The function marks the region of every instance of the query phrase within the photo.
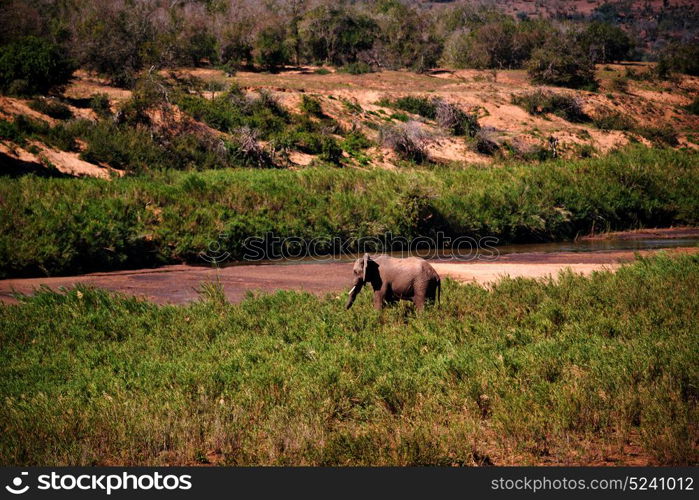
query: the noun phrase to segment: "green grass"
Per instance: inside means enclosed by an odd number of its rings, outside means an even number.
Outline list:
[[[426,97],[416,96],[406,96],[391,100],[387,98],[383,98],[377,102],[377,105],[397,109],[421,116],[428,119],[436,119],[437,105],[434,99]]]
[[[400,171],[343,169],[316,167],[297,171],[236,169],[206,171],[198,173],[167,171],[106,181],[98,179],[43,179],[32,176],[4,179],[0,186],[0,277],[27,275],[74,273],[186,261],[203,263],[198,256],[216,239],[233,258],[242,257],[244,238],[264,235],[270,231],[282,238],[293,236],[307,240],[336,237],[356,243],[357,238],[382,236],[387,232],[409,238],[443,231],[447,236],[495,236],[504,242],[542,241],[569,238],[594,231],[699,223],[699,171],[696,153],[635,147],[603,158],[505,166],[491,169],[405,168]]]
[[[567,272],[555,282],[505,278],[490,289],[446,281],[440,306],[417,315],[407,306],[387,308],[381,316],[371,308],[369,293],[362,294],[354,308],[345,312],[342,297],[317,298],[305,293],[284,292],[248,298],[239,305],[227,305],[216,285],[203,286],[202,301],[186,306],[159,306],[82,287],[64,294],[43,291],[15,306],[0,305],[0,464],[17,466],[190,464],[213,459],[227,465],[434,465],[592,463],[611,455],[628,460],[621,447],[628,441],[640,447],[641,457],[662,465],[698,463],[696,441],[699,345],[699,256],[645,258],[612,274],[604,271],[585,278]]]

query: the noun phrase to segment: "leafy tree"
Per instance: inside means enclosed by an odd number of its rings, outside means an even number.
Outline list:
[[[354,15],[346,10],[322,6],[308,12],[301,23],[299,35],[307,56],[311,61],[329,63],[340,66],[356,62],[360,52],[370,49],[377,34],[377,25],[370,17],[359,15]]]
[[[578,43],[575,36],[571,34],[561,34],[548,40],[542,47],[535,50],[527,64],[528,73],[532,81],[536,83],[556,85],[573,88],[592,88],[596,87],[594,62]]]
[[[218,49],[218,43],[216,37],[206,31],[193,33],[187,40],[186,52],[192,65],[199,66],[203,60],[207,60],[212,64],[217,64],[219,60]]]
[[[463,30],[453,33],[445,44],[443,59],[445,63],[457,67],[465,67],[481,69],[492,68],[496,69],[521,67],[535,48],[542,46],[554,31],[549,22],[535,21],[528,21],[516,23],[510,18],[503,18],[479,25],[469,30]]]
[[[265,69],[271,71],[275,71],[289,61],[288,51],[284,43],[286,34],[283,26],[270,26],[260,31],[256,37],[254,50],[256,62]]]
[[[29,95],[39,93],[45,93],[53,87],[66,83],[72,75],[73,65],[65,55],[65,51],[58,46],[41,38],[30,36],[19,39],[12,43],[0,48],[0,89],[4,92],[23,95]]]
[[[622,60],[627,58],[634,45],[629,35],[622,29],[617,26],[604,22],[592,22],[587,27],[580,35],[579,40],[582,46],[596,63],[607,63]]]
[[[699,42],[690,42],[688,43],[674,42],[667,45],[660,54],[657,72],[661,77],[667,76],[669,72],[673,71],[699,77]]]
[[[149,13],[142,4],[122,8],[117,10],[109,4],[95,3],[94,8],[76,28],[74,47],[79,64],[86,69],[93,70],[110,79],[117,85],[129,86],[133,84],[137,74],[146,64],[156,62],[158,55],[155,44],[155,29],[150,20]]]
[[[377,62],[382,66],[390,68],[410,68],[419,72],[424,71],[435,66],[442,51],[442,44],[437,38],[432,30],[433,25],[427,17],[416,10],[405,5],[395,0],[387,0],[378,4],[378,9],[376,17],[380,35],[375,44]]]

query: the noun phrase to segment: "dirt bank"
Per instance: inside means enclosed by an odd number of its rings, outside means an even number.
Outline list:
[[[658,228],[631,230],[616,232],[609,232],[585,236],[580,240],[632,240],[655,239],[672,239],[699,238],[699,228],[691,227],[673,227],[671,228]]]
[[[197,289],[202,282],[220,281],[229,300],[233,302],[240,302],[248,292],[273,292],[279,290],[299,290],[321,295],[328,293],[343,293],[350,285],[352,264],[348,262],[332,262],[267,265],[242,265],[216,269],[183,265],[177,265],[151,269],[90,274],[81,276],[0,280],[0,302],[15,303],[12,293],[30,294],[40,286],[47,286],[53,289],[68,288],[80,283],[137,296],[162,304],[182,304],[198,299]],[[540,278],[556,274],[566,267],[586,275],[596,270],[617,268],[621,263],[632,260],[635,254],[650,255],[658,251],[646,250],[638,252],[629,251],[529,253],[503,255],[492,261],[457,262],[453,261],[436,261],[432,263],[442,277],[450,277],[459,281],[485,284],[495,281],[501,276]],[[699,253],[698,246],[665,250],[669,253]]]

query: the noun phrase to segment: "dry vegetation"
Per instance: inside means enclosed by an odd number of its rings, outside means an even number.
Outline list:
[[[295,69],[275,74],[240,72],[232,77],[217,69],[182,69],[175,72],[179,78],[192,77],[217,90],[200,92],[204,98],[211,99],[219,96],[232,85],[238,85],[250,95],[263,88],[285,108],[293,113],[302,113],[301,99],[310,95],[321,105],[323,116],[334,120],[345,130],[360,130],[374,145],[357,159],[352,151],[344,153],[343,164],[350,166],[374,166],[391,168],[401,160],[390,148],[381,146],[380,131],[401,126],[404,121],[411,120],[422,130],[428,158],[435,162],[491,163],[511,156],[522,159],[550,158],[550,138],[557,139],[557,152],[561,157],[572,158],[606,153],[632,142],[640,142],[653,147],[653,138],[643,131],[648,129],[671,130],[678,140],[670,145],[698,149],[699,118],[687,109],[699,93],[699,78],[685,75],[668,81],[633,80],[624,75],[648,72],[648,64],[627,64],[598,66],[601,91],[595,92],[530,85],[523,70],[436,70],[427,74],[393,71],[355,75],[332,71],[327,74],[314,73],[314,68]],[[478,123],[499,146],[502,155],[482,154],[472,138],[455,135],[438,124],[438,120],[390,107],[390,102],[407,96],[428,100],[439,99],[477,117]],[[106,164],[91,165],[74,152],[59,152],[35,139],[35,148],[26,148],[5,138],[1,143],[2,153],[13,159],[45,166],[50,165],[67,174],[105,176],[110,170]],[[110,86],[105,81],[80,71],[59,97],[66,103],[75,117],[94,121],[99,117],[85,105],[95,95],[106,95],[112,110],[117,111],[131,100],[131,91]],[[577,120],[555,112],[531,113],[513,101],[543,89],[550,94],[576,100],[587,119]],[[60,121],[28,107],[29,100],[2,96],[0,103],[0,117],[9,121],[19,114],[54,125]],[[184,120],[213,136],[225,134],[191,118],[175,107],[175,111],[164,118],[161,110],[151,110],[152,121],[162,123],[166,117],[170,128]],[[295,149],[289,152],[289,165],[307,166],[319,155]],[[626,85],[620,90],[614,85],[622,77]],[[608,126],[610,117],[619,119]],[[341,141],[343,136],[335,134],[336,140]]]

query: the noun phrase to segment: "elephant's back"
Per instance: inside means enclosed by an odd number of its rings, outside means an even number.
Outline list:
[[[418,257],[396,258],[388,256],[383,256],[376,259],[380,266],[381,264],[380,259],[384,260],[384,265],[396,266],[403,272],[421,274],[421,275],[439,280],[440,279],[438,274],[432,265],[425,259]]]

